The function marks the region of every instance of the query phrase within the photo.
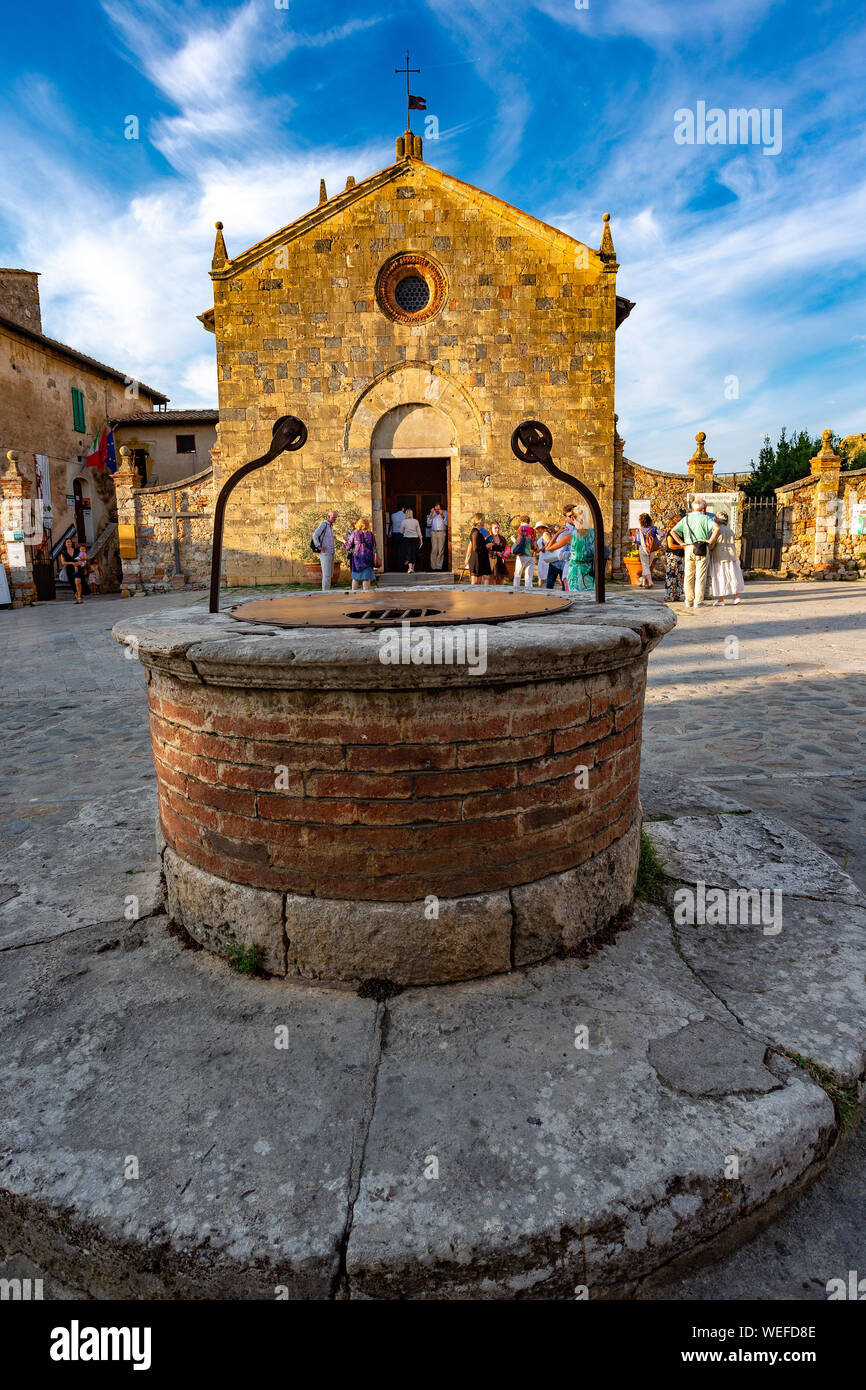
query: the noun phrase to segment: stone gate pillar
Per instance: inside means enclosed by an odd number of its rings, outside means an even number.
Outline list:
[[[813,562],[817,568],[835,568],[837,561],[837,544],[839,532],[839,490],[841,459],[834,451],[831,444],[832,431],[826,428],[822,433],[822,449],[810,462],[811,473],[817,479],[814,498],[815,510],[815,532]]]
[[[6,462],[0,474],[0,518],[3,524],[0,528],[0,562],[5,563],[13,608],[31,605],[36,602],[36,591],[31,568],[33,538],[31,528],[25,515],[25,509],[31,501],[31,483],[20,471],[18,466],[19,454],[18,450],[7,450]],[[16,516],[21,518],[25,559],[24,566],[10,564],[8,547],[2,534],[5,529],[16,529],[14,522]]]
[[[136,592],[145,592],[145,587],[141,578],[141,564],[138,550],[136,493],[141,484],[141,478],[133,463],[132,451],[125,445],[120,447],[120,462],[113,478],[117,500],[118,530],[118,544],[123,573],[122,594],[127,597]]]
[[[706,433],[699,431],[695,437],[697,446],[692,456],[687,463],[687,467],[692,483],[691,492],[696,493],[706,493],[714,491],[714,467],[717,460],[707,455],[705,448]]]

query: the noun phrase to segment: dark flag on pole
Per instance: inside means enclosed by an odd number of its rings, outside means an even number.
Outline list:
[[[409,95],[408,102],[408,109],[422,111],[426,110],[426,100],[423,96]]]

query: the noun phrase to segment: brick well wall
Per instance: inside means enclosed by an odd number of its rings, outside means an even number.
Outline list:
[[[162,825],[167,842],[183,859],[233,882],[327,898],[413,901],[431,894],[447,898],[523,884],[580,865],[622,836],[637,816],[640,743],[646,657],[608,673],[571,681],[484,688],[388,692],[243,690],[192,685],[151,669],[147,679]],[[288,768],[288,789],[275,791],[275,768]],[[589,767],[588,789],[574,786],[578,767]]]

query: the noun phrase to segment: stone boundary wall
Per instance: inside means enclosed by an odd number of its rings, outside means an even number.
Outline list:
[[[209,585],[214,502],[213,466],[178,483],[141,488],[131,468],[122,466],[115,476],[119,528],[134,527],[136,556],[123,558],[123,589],[128,592],[162,592],[177,588],[205,588]],[[176,577],[171,517],[173,493],[175,501],[181,575]]]
[[[866,503],[866,469],[843,472],[833,465],[833,454],[826,459],[819,455],[817,461],[819,465],[812,475],[776,490],[777,503],[783,511],[780,571],[794,577],[842,579],[866,578],[866,535],[855,535],[856,502]]]
[[[673,474],[643,467],[624,458],[622,474],[622,506],[619,537],[620,554],[624,555],[631,545],[628,522],[629,502],[634,498],[648,497],[651,501],[650,512],[654,522],[660,529],[671,524],[679,512],[687,510],[687,494],[694,489],[694,482],[690,474]]]

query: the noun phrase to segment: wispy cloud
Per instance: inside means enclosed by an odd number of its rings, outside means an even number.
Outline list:
[[[359,176],[388,162],[391,149],[384,143],[346,149],[299,149],[288,126],[292,106],[283,99],[263,100],[255,78],[293,49],[326,47],[378,22],[369,18],[302,34],[277,23],[265,5],[250,3],[221,16],[210,7],[146,0],[133,7],[107,0],[103,7],[117,29],[129,58],[175,111],[154,119],[147,133],[170,167],[131,196],[98,174],[87,157],[87,141],[51,84],[38,78],[26,85],[32,116],[65,141],[48,141],[19,119],[5,127],[5,177],[0,189],[0,214],[12,230],[19,262],[40,270],[46,331],[153,385],[169,389],[177,404],[215,404],[217,383],[212,341],[195,317],[213,301],[208,274],[216,219],[224,220],[230,249],[236,252],[316,205],[320,176],[337,189],[351,171]],[[121,144],[119,158],[133,158],[135,146]]]

